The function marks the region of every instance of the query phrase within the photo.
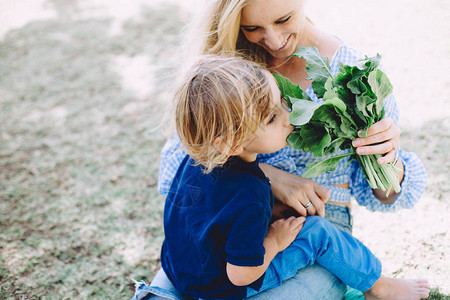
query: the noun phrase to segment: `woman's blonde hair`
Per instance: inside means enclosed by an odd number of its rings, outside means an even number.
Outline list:
[[[236,54],[246,56],[248,59],[266,66],[267,52],[261,47],[248,41],[240,29],[240,21],[243,8],[256,0],[214,0],[209,2],[205,9],[201,11],[199,16],[194,17],[188,29],[185,41],[184,46],[189,56],[204,55],[202,54],[232,55]]]
[[[198,59],[184,77],[183,82],[177,91],[175,97],[175,122],[178,135],[187,152],[196,162],[204,167],[206,173],[210,172],[213,168],[224,164],[230,156],[231,152],[243,144],[270,113],[272,106],[272,94],[269,79],[270,73],[259,65],[253,62],[236,57],[227,57],[211,55],[207,55]]]
[[[257,0],[209,0],[204,9],[199,11],[199,15],[195,16],[190,24],[185,36],[184,46],[187,56],[193,56],[207,54],[219,54],[217,55],[231,54],[246,55],[249,59],[262,65],[267,66],[268,52],[262,47],[256,44],[249,42],[240,28],[240,23],[242,11],[244,7]],[[305,21],[312,23],[310,19],[305,15],[305,12],[302,8],[302,14],[301,18],[305,18]]]

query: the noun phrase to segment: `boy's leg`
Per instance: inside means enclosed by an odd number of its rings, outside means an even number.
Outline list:
[[[280,285],[283,280],[293,277],[299,269],[317,262],[345,283],[350,286],[363,291],[369,289],[381,275],[381,263],[363,244],[349,234],[337,229],[324,218],[312,216],[307,218],[300,233],[294,242],[287,248],[276,256],[267,270],[262,288],[263,290],[273,288]]]

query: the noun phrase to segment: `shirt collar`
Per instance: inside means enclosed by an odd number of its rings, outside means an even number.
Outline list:
[[[230,169],[234,170],[245,171],[251,173],[256,176],[265,180],[268,180],[264,173],[259,166],[259,162],[257,158],[254,162],[247,162],[238,156],[231,156],[228,160],[223,166],[224,169]]]

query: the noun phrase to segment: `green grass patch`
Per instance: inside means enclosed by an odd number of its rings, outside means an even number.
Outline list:
[[[0,212],[0,299],[60,299],[65,298],[88,299],[109,299],[130,298],[134,290],[131,278],[151,280],[159,266],[159,249],[163,239],[162,218],[164,198],[158,194],[156,189],[160,150],[166,137],[159,130],[155,130],[161,121],[164,108],[160,101],[172,67],[167,62],[168,50],[176,47],[179,40],[177,35],[183,25],[176,9],[167,7],[156,10],[142,8],[141,18],[127,22],[120,35],[110,36],[112,20],[59,18],[54,20],[29,23],[24,27],[9,32],[0,45]],[[126,56],[145,55],[160,75],[150,99],[140,99],[121,87],[121,78],[112,65],[113,58],[118,55]],[[131,112],[123,108],[132,103],[140,108]]]
[[[449,295],[445,295],[440,293],[438,288],[434,288],[436,289],[432,289],[431,291],[428,299],[431,300],[450,300],[450,296]]]

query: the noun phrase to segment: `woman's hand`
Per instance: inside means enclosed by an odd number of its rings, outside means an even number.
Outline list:
[[[276,199],[297,211],[301,216],[314,215],[318,215],[324,217],[325,213],[324,203],[327,202],[331,194],[328,189],[310,179],[303,178],[297,175],[289,173],[269,165],[265,164],[260,164],[260,166],[266,175],[270,178],[272,185],[272,190]],[[311,202],[311,206],[307,204]],[[304,208],[308,206],[308,209]]]
[[[357,154],[361,155],[378,154],[385,154],[377,160],[379,164],[385,164],[394,162],[396,153],[396,149],[400,144],[400,138],[401,130],[390,117],[386,117],[372,125],[367,131],[367,138],[361,137],[354,140],[352,144],[356,149]]]
[[[400,144],[400,138],[401,130],[389,116],[372,125],[367,132],[367,138],[360,137],[351,142],[356,149],[357,154],[361,155],[378,154],[385,154],[377,160],[379,164],[395,163],[395,166],[400,169],[399,178],[399,183],[402,183],[404,172],[404,167],[401,161],[396,159],[396,149]],[[388,196],[382,191],[378,189],[374,189],[374,195],[383,203],[388,204],[392,204],[397,196],[397,195],[392,188]]]

